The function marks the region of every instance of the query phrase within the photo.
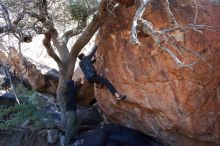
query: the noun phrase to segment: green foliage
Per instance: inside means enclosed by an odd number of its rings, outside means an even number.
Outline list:
[[[16,94],[20,100],[24,100],[25,101],[29,100],[32,101],[33,99],[32,95],[37,91],[33,90],[30,90],[26,88],[21,84],[19,84],[15,89]]]
[[[21,103],[31,105],[35,105],[33,106],[40,107],[41,105],[39,103],[38,99],[34,97],[36,96],[33,95],[36,95],[36,91],[34,90],[30,90],[26,88],[21,84],[19,84],[15,89],[16,94],[21,102]]]
[[[86,21],[89,17],[91,15],[97,10],[99,2],[98,0],[69,0],[70,5],[69,9],[72,17],[73,19],[79,21],[79,22],[86,19]]]
[[[29,90],[24,87],[25,86],[20,85],[18,86],[17,86],[15,90],[16,94],[21,102],[21,105],[9,106],[0,106],[0,130],[5,130],[16,129],[20,127],[27,120],[31,121],[30,122],[30,128],[34,130],[45,128],[53,127],[54,124],[50,115],[42,111],[40,107],[44,106],[42,104],[41,106],[35,97],[36,96],[32,96],[36,93],[34,90]]]

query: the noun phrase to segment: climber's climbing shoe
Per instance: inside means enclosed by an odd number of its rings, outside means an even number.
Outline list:
[[[126,99],[128,97],[125,95],[120,95],[119,98],[116,99],[119,101]]]

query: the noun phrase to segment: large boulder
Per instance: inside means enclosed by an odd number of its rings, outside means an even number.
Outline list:
[[[80,120],[82,125],[94,126],[94,127],[99,125],[103,120],[102,116],[101,115],[95,107],[86,107],[78,105],[77,108],[77,115]]]
[[[79,96],[77,98],[77,103],[84,106],[87,106],[92,104],[95,98],[94,97],[94,84],[88,82],[88,80],[86,80],[84,75],[82,71],[79,66],[78,66],[74,72],[72,79],[76,81],[76,80],[81,79],[81,82],[83,85],[80,90]]]
[[[56,94],[56,90],[58,85],[59,75],[58,71],[56,71],[56,70],[36,62],[35,61],[25,57],[18,53],[18,52],[15,48],[11,47],[9,50],[8,56],[5,55],[5,58],[1,58],[0,62],[1,61],[4,62],[4,61],[11,66],[10,71],[12,71],[14,74],[16,76],[22,80],[23,80],[24,83],[31,86],[31,88],[36,89],[37,91],[50,93],[55,94]],[[5,53],[0,51],[1,52],[0,54],[3,54]]]
[[[141,45],[133,45],[130,41],[130,36],[132,21],[136,9],[135,5],[129,8],[121,7],[116,10],[115,16],[109,17],[107,22],[101,28],[99,34],[101,41],[97,54],[96,69],[112,82],[119,92],[126,94],[129,98],[116,104],[115,99],[107,89],[97,89],[95,93],[98,103],[109,120],[143,131],[152,136],[157,137],[165,143],[175,146],[215,146],[220,145],[220,48],[220,16],[219,1],[202,0],[198,2],[198,13],[197,24],[201,24],[207,26],[212,26],[215,30],[203,30],[201,35],[198,31],[190,29],[185,33],[176,31],[173,35],[183,40],[185,46],[197,52],[204,57],[211,66],[201,60],[191,68],[179,68],[177,65],[167,53],[159,50],[155,46],[152,38],[148,36],[138,35]],[[195,10],[191,0],[174,0],[170,2],[171,10],[179,23],[184,26],[191,23],[192,24],[194,20]],[[167,28],[169,24],[165,9],[159,0],[154,0],[148,5],[143,15],[143,18],[151,21],[156,28]],[[197,59],[190,54],[186,53],[182,59],[187,63]]]

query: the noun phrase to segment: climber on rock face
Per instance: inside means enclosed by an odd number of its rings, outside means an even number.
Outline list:
[[[97,83],[106,86],[112,94],[112,95],[116,97],[117,100],[122,100],[126,98],[126,96],[124,95],[120,95],[111,83],[105,78],[97,74],[95,69],[93,65],[94,64],[96,60],[94,58],[92,61],[93,56],[94,56],[96,51],[98,47],[97,45],[93,47],[92,51],[89,55],[85,56],[82,52],[78,57],[80,60],[79,64],[81,69],[85,76],[87,80],[91,83]]]
[[[77,119],[76,110],[76,98],[78,94],[80,87],[81,89],[82,84],[80,84],[80,81],[74,83],[74,81],[73,80],[69,80],[65,82],[66,86],[65,96],[67,101],[66,108],[66,115],[67,119],[66,124],[65,137],[64,142],[64,146],[68,146],[71,139],[72,138],[78,133],[80,126],[80,122],[78,118]]]

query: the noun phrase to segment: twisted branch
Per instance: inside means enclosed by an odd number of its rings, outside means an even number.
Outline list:
[[[70,38],[79,34],[83,31],[83,28],[75,28],[77,29],[72,29],[68,31],[65,33],[64,34],[61,39],[65,44],[67,44]]]
[[[47,51],[47,52],[49,55],[51,57],[55,60],[58,65],[62,64],[62,62],[58,56],[55,52],[51,44],[51,41],[53,33],[52,31],[54,30],[52,30],[50,31],[46,33],[45,32],[45,36],[43,40],[43,44],[45,47]]]
[[[139,40],[138,42],[137,33],[137,29],[136,31],[137,23],[138,19],[141,19],[143,13],[145,9],[145,7],[149,2],[151,0],[141,0],[141,4],[139,8],[137,10],[133,19],[131,33],[131,42],[135,44],[140,44]]]
[[[154,30],[154,29],[151,23],[145,20],[142,19],[138,21],[138,26],[137,26],[140,31],[144,34],[151,36],[153,39],[158,48],[159,48],[168,53],[169,55],[176,63],[178,65],[181,67],[191,67],[197,63],[200,60],[204,61],[206,63],[211,67],[211,66],[206,60],[206,59],[197,52],[189,49],[177,43],[176,42],[175,38],[173,36],[172,39],[174,41],[171,41],[171,39],[167,37],[166,33],[159,31]],[[167,46],[174,48],[180,52],[179,48],[180,48],[190,53],[198,58],[197,60],[193,62],[188,64],[184,64]]]
[[[193,5],[195,8],[195,15],[194,19],[193,24],[189,24],[188,26],[184,27],[177,23],[177,22],[173,14],[170,9],[169,2],[168,0],[162,0],[163,4],[165,7],[166,11],[169,21],[173,28],[169,29],[164,29],[160,31],[158,31],[154,30],[152,23],[146,20],[141,19],[141,17],[145,9],[145,7],[149,2],[149,0],[139,0],[141,4],[139,8],[137,10],[133,19],[131,34],[131,39],[132,43],[139,44],[140,44],[137,37],[137,29],[141,31],[141,33],[148,35],[152,37],[157,47],[169,54],[169,55],[176,63],[178,65],[181,67],[191,67],[196,64],[199,60],[201,60],[208,64],[209,68],[210,67],[212,66],[206,61],[206,59],[197,52],[187,48],[179,44],[175,37],[170,36],[169,33],[174,31],[179,30],[186,32],[186,30],[190,29],[190,28],[200,33],[203,33],[199,30],[207,29],[205,30],[212,30],[213,28],[214,27],[203,25],[198,25],[197,23],[198,11],[197,4],[196,0],[193,0]],[[182,54],[180,50],[181,49],[193,55],[198,58],[193,62],[188,64],[184,64],[175,54],[175,53],[170,50],[170,48],[174,48],[181,56]]]

